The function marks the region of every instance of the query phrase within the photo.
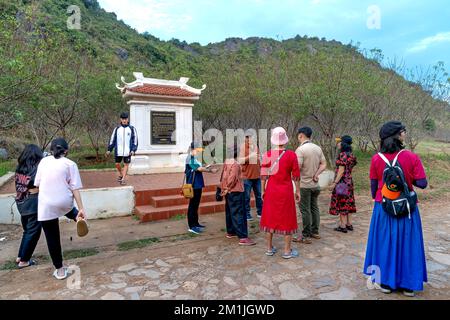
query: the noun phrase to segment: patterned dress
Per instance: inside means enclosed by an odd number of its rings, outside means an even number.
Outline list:
[[[357,159],[352,153],[348,152],[341,152],[338,157],[336,161],[336,168],[335,175],[336,177],[340,166],[344,166],[345,168],[343,176],[339,182],[343,182],[347,184],[348,188],[348,193],[343,196],[338,196],[336,193],[336,189],[333,190],[330,205],[329,214],[336,216],[339,215],[346,215],[350,213],[355,213],[356,209],[354,193],[354,186],[352,178],[352,172],[353,168],[357,163]]]

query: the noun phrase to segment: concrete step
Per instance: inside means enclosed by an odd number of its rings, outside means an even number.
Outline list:
[[[182,215],[186,215],[188,210],[188,204],[184,204],[182,205],[175,205],[168,207],[155,207],[151,205],[143,205],[135,207],[135,215],[139,218],[140,222],[145,222],[156,221],[160,220],[169,219],[175,216]],[[225,212],[225,201],[220,202],[214,201],[205,201],[202,197],[202,201],[200,204],[199,211],[198,211],[200,215],[218,213]],[[251,206],[255,208],[255,201],[253,198],[251,201]]]
[[[181,196],[181,186],[178,188],[168,188],[164,189],[146,190],[139,190],[135,191],[135,205],[140,206],[151,205],[152,197],[176,196]],[[208,185],[203,189],[203,193],[208,192],[215,192],[217,187],[214,185]]]
[[[150,200],[150,205],[151,205],[156,208],[168,207],[173,206],[184,205],[188,205],[189,201],[189,199],[187,199],[180,195],[171,195],[167,196],[152,196]],[[212,202],[216,201],[216,191],[211,191],[207,192],[202,192],[202,202]],[[253,195],[252,193],[252,197],[253,199]]]
[[[175,206],[182,205],[188,205],[189,201],[189,200],[178,194],[179,195],[159,196],[152,196],[150,200],[150,205],[151,205],[156,208]],[[211,191],[209,192],[202,192],[202,201],[207,202],[212,202],[216,201],[215,197],[216,193],[215,191]]]

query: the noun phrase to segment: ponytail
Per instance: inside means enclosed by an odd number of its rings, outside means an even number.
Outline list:
[[[63,138],[58,138],[52,141],[50,150],[53,155],[56,159],[58,159],[65,155],[68,150],[69,149],[68,144]]]

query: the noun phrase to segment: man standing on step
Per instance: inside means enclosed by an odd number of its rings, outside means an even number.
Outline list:
[[[298,138],[300,145],[296,150],[301,174],[300,189],[301,194],[300,207],[303,225],[302,238],[293,238],[293,242],[300,242],[308,244],[312,243],[311,238],[320,239],[319,231],[320,219],[320,213],[318,205],[318,198],[320,193],[319,176],[326,168],[326,160],[321,148],[310,141],[313,132],[310,127],[304,127],[299,129],[298,134]]]
[[[261,218],[263,202],[261,196],[261,182],[260,171],[261,173],[260,155],[258,147],[254,140],[254,136],[252,130],[247,130],[245,134],[245,141],[240,150],[240,160],[242,171],[242,177],[244,181],[244,193],[245,195],[244,208],[248,222],[254,219],[251,214],[251,192],[253,191],[255,196],[257,212],[257,217]]]
[[[138,139],[136,130],[133,126],[129,125],[129,117],[128,113],[124,112],[120,116],[120,125],[115,128],[112,134],[106,155],[109,156],[114,148],[115,152],[115,165],[117,170],[119,174],[118,181],[121,185],[125,185],[127,183],[125,181],[129,166],[131,162],[131,156],[134,156],[138,148]],[[121,164],[123,160],[124,165],[123,170]]]

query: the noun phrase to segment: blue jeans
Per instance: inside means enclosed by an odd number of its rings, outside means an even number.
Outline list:
[[[35,214],[25,215],[21,216],[21,220],[23,228],[23,235],[18,255],[23,262],[28,262],[31,258],[38,242],[41,234],[41,222],[38,221],[37,217],[37,213]]]
[[[244,192],[232,192],[225,195],[226,204],[226,228],[228,234],[237,235],[239,239],[244,239],[248,237],[248,233],[247,220],[243,209],[244,197]]]
[[[262,179],[259,178],[255,179],[248,179],[244,180],[245,200],[244,209],[247,216],[249,216],[251,208],[250,204],[251,198],[251,191],[253,190],[255,196],[257,212],[258,215],[261,215],[262,211],[263,204],[261,196],[261,180]]]

